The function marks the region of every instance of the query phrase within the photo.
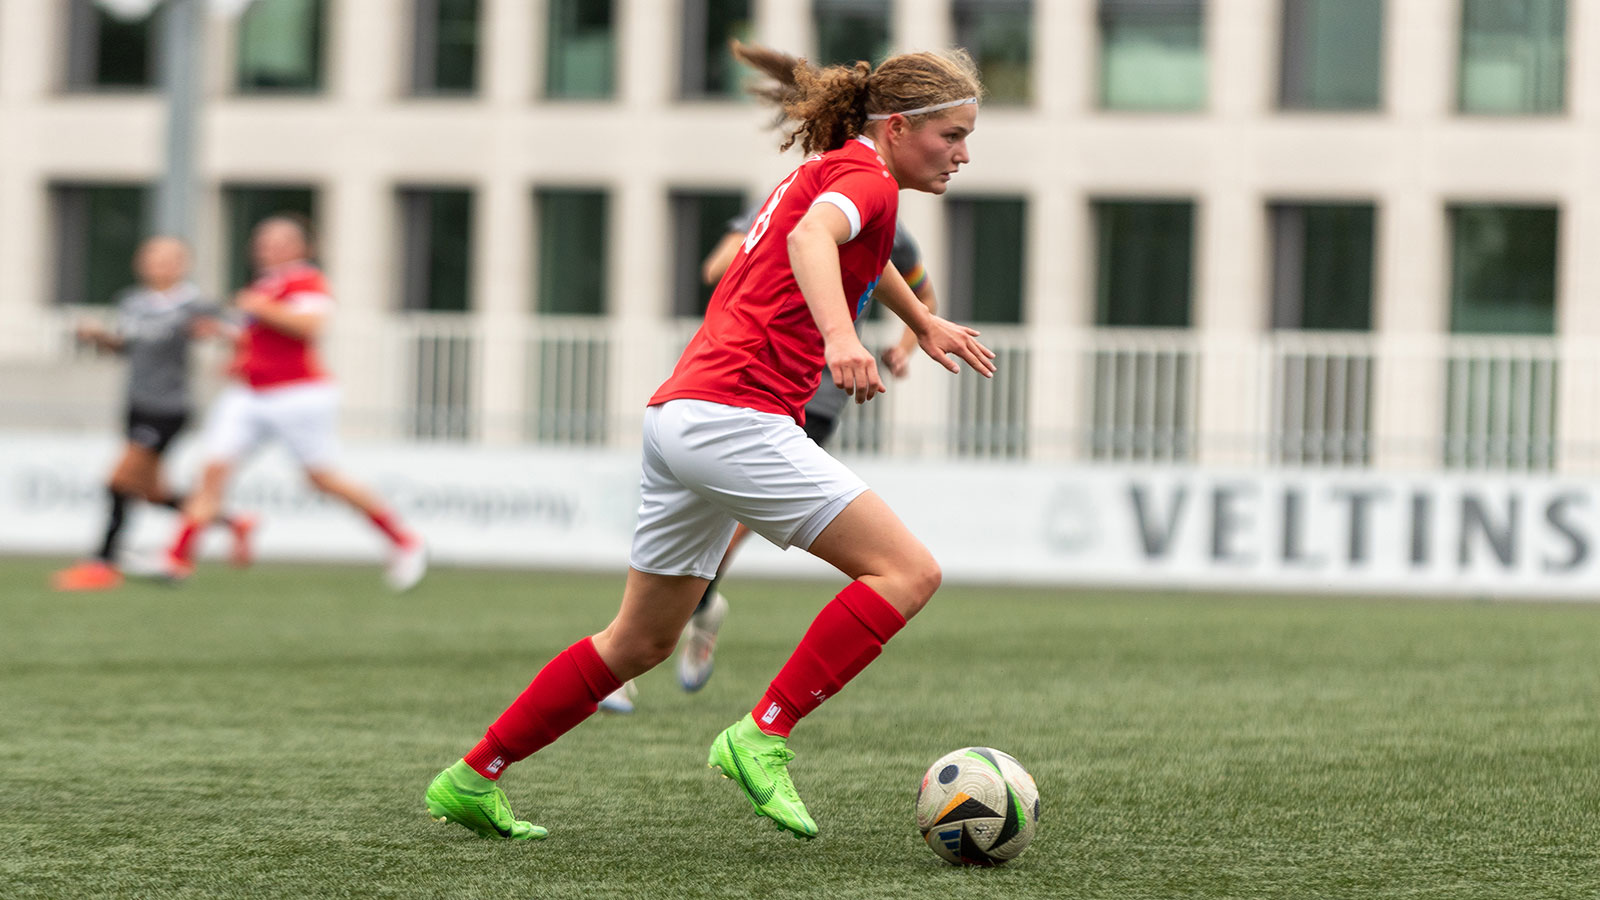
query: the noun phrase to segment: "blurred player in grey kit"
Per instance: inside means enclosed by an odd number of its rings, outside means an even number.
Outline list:
[[[118,558],[129,506],[136,499],[178,510],[186,499],[170,490],[160,472],[163,454],[190,419],[191,406],[189,350],[193,339],[229,334],[230,329],[220,318],[220,313],[187,278],[190,257],[185,245],[175,237],[155,236],[142,242],[132,262],[139,284],[125,289],[116,299],[116,319],[113,329],[87,318],[76,327],[77,339],[127,358],[125,397],[125,445],[107,481],[108,511],[102,539],[92,558],[56,573],[51,581],[58,590],[79,591],[112,589],[123,582]],[[220,520],[234,535],[232,562],[242,566],[250,562],[249,538],[254,522],[249,516],[229,515]]]

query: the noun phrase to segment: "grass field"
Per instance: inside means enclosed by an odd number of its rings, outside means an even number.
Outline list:
[[[99,596],[49,594],[46,561],[0,561],[0,897],[287,897],[1374,898],[1566,898],[1600,891],[1600,606],[1170,596],[947,587],[871,669],[796,730],[794,777],[823,831],[814,843],[795,842],[755,819],[737,789],[703,767],[708,739],[748,708],[834,586],[741,580],[727,586],[733,605],[711,685],[693,697],[677,690],[669,666],[645,676],[637,715],[590,720],[504,779],[518,812],[553,830],[544,844],[494,844],[426,819],[420,796],[427,779],[465,750],[546,658],[610,616],[620,577],[440,570],[404,598],[383,593],[375,569],[265,566],[244,574],[209,568],[182,589],[140,584]],[[994,745],[1017,756],[1036,776],[1045,805],[1038,839],[1016,863],[994,870],[959,870],[937,860],[915,834],[911,804],[923,768],[943,752],[968,744]]]

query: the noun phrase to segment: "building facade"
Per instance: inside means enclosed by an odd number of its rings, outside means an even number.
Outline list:
[[[946,310],[985,329],[1006,367],[994,383],[945,379],[929,366],[847,422],[841,449],[859,454],[1371,467],[1587,471],[1600,461],[1600,351],[1600,180],[1600,14],[1560,0],[279,0],[256,0],[242,18],[207,21],[198,150],[198,280],[222,296],[245,280],[243,243],[251,222],[279,208],[309,213],[341,307],[331,355],[346,387],[351,436],[519,443],[630,443],[641,404],[704,309],[696,265],[728,216],[762,197],[799,158],[778,153],[770,113],[740,96],[746,78],[724,49],[733,36],[830,62],[961,43],[980,61],[989,89],[966,167],[943,199],[904,193],[901,216],[920,239]],[[0,343],[0,364],[40,387],[79,390],[57,335],[69,316],[108,298],[151,214],[150,190],[163,171],[166,116],[154,24],[120,21],[86,0],[0,0],[0,199],[0,318],[18,325]]]

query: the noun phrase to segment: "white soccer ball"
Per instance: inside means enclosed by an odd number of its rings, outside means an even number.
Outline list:
[[[917,825],[929,847],[940,857],[954,864],[995,866],[1014,858],[1028,846],[1036,832],[1040,808],[1038,791],[1033,778],[1011,755],[987,747],[966,747],[948,754],[935,761],[921,780],[916,807]]]

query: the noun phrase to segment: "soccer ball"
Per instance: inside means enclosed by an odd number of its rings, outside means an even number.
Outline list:
[[[924,775],[918,792],[916,808],[917,825],[929,847],[939,856],[951,863],[981,866],[996,866],[1016,857],[1028,846],[1036,832],[1040,808],[1039,794],[1033,778],[1011,755],[987,747],[967,747],[950,753],[935,761]]]

